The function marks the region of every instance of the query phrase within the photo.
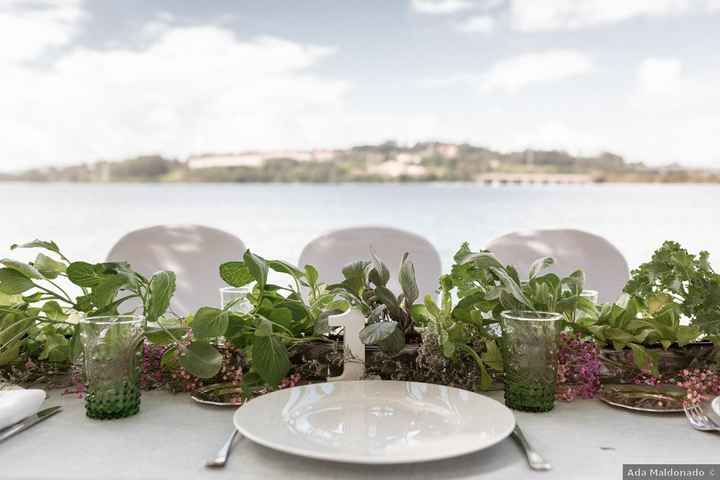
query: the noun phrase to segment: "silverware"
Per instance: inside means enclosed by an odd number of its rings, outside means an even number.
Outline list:
[[[720,431],[720,426],[707,416],[700,405],[693,405],[684,409],[687,418],[689,422],[695,429],[703,431]]]
[[[205,465],[206,467],[211,468],[220,468],[224,467],[227,461],[229,453],[232,447],[234,441],[239,432],[235,429],[228,438],[224,445],[220,449],[215,456],[207,459]]]
[[[523,449],[526,455],[528,463],[531,469],[541,471],[547,471],[552,469],[552,465],[548,462],[538,453],[532,447],[527,440],[517,423],[512,433],[512,437],[516,439]]]
[[[0,443],[16,434],[21,432],[59,412],[63,408],[60,406],[55,406],[39,411],[35,414],[28,417],[15,424],[0,431]]]

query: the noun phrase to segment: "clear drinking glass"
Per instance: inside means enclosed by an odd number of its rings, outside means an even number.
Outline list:
[[[144,336],[145,318],[139,315],[117,315],[115,316],[87,317],[80,321],[80,332],[83,349],[83,361],[87,386],[86,397],[86,413],[88,417],[100,419],[110,419],[126,417],[138,413],[140,404],[139,376],[142,359],[142,344]]]
[[[597,305],[599,300],[599,292],[596,290],[586,290],[588,289],[584,290],[580,293],[580,297],[585,298],[589,300],[593,303]]]
[[[523,311],[503,311],[501,315],[502,338],[500,342],[503,356],[505,391],[505,402],[508,407],[518,410],[537,412],[550,411],[554,405],[557,368],[557,360],[559,335],[562,327],[562,314],[545,312]]]
[[[244,314],[250,313],[253,309],[253,305],[248,298],[252,291],[252,287],[225,287],[220,289],[221,299],[221,307],[229,311]]]

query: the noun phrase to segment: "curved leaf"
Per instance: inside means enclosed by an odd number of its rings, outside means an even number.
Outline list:
[[[277,386],[290,370],[290,363],[287,350],[285,346],[277,337],[271,335],[269,336],[255,336],[253,343],[252,351],[253,367],[267,384],[271,386]]]
[[[6,267],[14,270],[20,273],[26,277],[30,279],[44,279],[43,275],[33,266],[25,263],[10,259],[5,258],[5,259],[0,260],[0,264],[2,264]]]
[[[70,264],[67,268],[67,275],[71,282],[81,287],[91,288],[100,284],[103,279],[103,275],[96,270],[95,265],[85,262],[78,261]]]
[[[219,309],[210,307],[201,307],[193,317],[191,325],[194,337],[199,338],[210,338],[219,337],[225,335],[229,321],[227,313]]]
[[[232,262],[226,262],[220,266],[220,276],[227,284],[233,287],[242,287],[254,281],[254,278],[243,261],[234,261]]]
[[[22,293],[34,287],[34,283],[26,276],[14,269],[8,268],[0,268],[0,292],[9,295],[14,295]]]
[[[167,271],[162,271],[153,275],[150,281],[148,290],[149,298],[145,313],[147,320],[151,322],[157,321],[167,310],[176,287],[176,278],[175,273]]]
[[[402,258],[399,275],[399,281],[406,300],[406,305],[410,306],[413,305],[419,296],[419,290],[417,284],[414,265],[408,258],[409,254],[405,253]]]
[[[39,253],[35,259],[34,266],[45,278],[52,279],[56,278],[60,273],[64,273],[66,271],[66,267],[65,263],[53,259],[46,255]]]
[[[194,341],[182,352],[179,358],[180,364],[191,374],[201,378],[213,378],[220,370],[222,362],[222,355],[212,346],[208,343],[203,341]]]
[[[541,272],[550,266],[554,264],[554,259],[550,257],[543,257],[534,261],[531,266],[529,270],[529,279],[531,280],[537,276]]]

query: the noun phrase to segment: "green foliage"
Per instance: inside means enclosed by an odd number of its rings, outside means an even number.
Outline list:
[[[399,275],[399,281],[402,292],[397,296],[387,287],[390,277],[390,272],[386,265],[371,251],[371,261],[355,261],[342,269],[344,280],[340,284],[333,286],[333,291],[349,300],[351,304],[360,308],[368,320],[368,324],[360,333],[361,340],[367,344],[377,344],[386,353],[396,353],[402,350],[408,340],[420,337],[415,329],[416,321],[412,313],[419,295],[419,290],[416,282],[414,265],[408,258],[408,253],[404,254],[401,260]]]
[[[625,292],[635,297],[651,312],[663,309],[670,304],[677,305],[680,312],[690,318],[692,324],[697,326],[701,332],[710,335],[720,334],[720,275],[715,272],[710,265],[708,252],[702,251],[697,255],[691,254],[677,242],[667,241],[654,253],[651,259],[632,272],[632,276],[625,288]]]
[[[3,266],[0,270],[0,365],[16,362],[24,355],[59,363],[67,363],[77,356],[80,348],[77,325],[78,314],[89,316],[110,315],[130,313],[122,304],[133,299],[142,304],[145,315],[153,323],[166,313],[175,287],[175,275],[170,272],[159,272],[148,281],[124,263],[104,263],[72,262],[63,255],[55,242],[35,240],[24,244],[14,245],[10,248],[39,248],[48,252],[38,254],[34,262],[22,262],[11,259],[0,260]],[[74,297],[67,292],[72,287],[80,292]]]
[[[309,265],[303,270],[282,260],[268,260],[248,250],[241,261],[233,261],[222,264],[219,269],[221,278],[232,287],[252,286],[248,299],[253,309],[247,313],[232,312],[233,305],[226,305],[224,309],[201,307],[191,318],[192,337],[186,336],[187,331],[173,331],[174,347],[165,362],[169,365],[175,362],[171,358],[179,358],[179,363],[191,373],[202,378],[212,378],[220,369],[222,358],[213,344],[221,338],[241,349],[251,360],[251,370],[247,376],[272,387],[277,386],[290,370],[289,348],[301,342],[319,339],[318,335],[328,333],[327,318],[331,314],[344,312],[349,307],[349,303],[328,290],[326,285],[319,283],[317,270]],[[286,275],[291,280],[288,286],[267,283],[270,270]],[[165,330],[153,332],[148,338],[155,343],[168,344],[169,338]],[[307,298],[303,296],[302,288],[308,291]]]

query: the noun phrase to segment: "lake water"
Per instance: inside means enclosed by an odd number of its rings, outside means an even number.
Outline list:
[[[346,184],[340,185],[276,184],[50,184],[0,183],[0,203],[3,207],[3,220],[0,229],[0,255],[9,256],[9,244],[38,238],[55,240],[71,259],[102,260],[115,241],[130,230],[162,223],[187,223],[208,225],[236,234],[251,248],[264,256],[296,262],[304,245],[315,237],[331,229],[360,225],[387,225],[412,231],[428,238],[440,252],[446,269],[455,250],[465,239],[478,249],[497,236],[516,230],[548,228],[578,228],[604,236],[616,245],[626,256],[632,267],[643,261],[666,239],[678,240],[692,251],[709,249],[714,265],[720,265],[720,187],[712,185],[653,185],[511,186],[496,187],[472,184]]]

